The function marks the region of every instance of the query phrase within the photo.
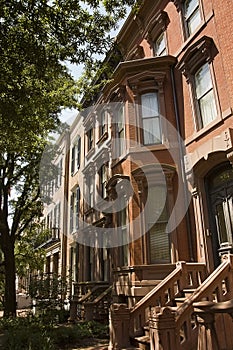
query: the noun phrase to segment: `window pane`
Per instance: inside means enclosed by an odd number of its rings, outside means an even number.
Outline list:
[[[75,173],[74,172],[75,166],[75,146],[72,147],[71,156],[71,174]]]
[[[191,35],[196,29],[201,22],[201,17],[200,13],[199,4],[198,0],[186,0],[184,4],[184,14],[187,27],[188,34]]]
[[[77,151],[77,155],[76,164],[78,170],[80,166],[80,162],[81,148],[81,137],[79,137],[77,144],[77,148],[76,146]]]
[[[212,89],[211,91],[199,100],[199,104],[201,113],[203,127],[204,126],[208,124],[216,118],[217,114],[217,112],[214,98],[213,91]]]
[[[167,207],[165,206],[166,200],[166,194],[167,196],[166,190],[167,189],[162,186],[153,186],[148,193],[148,198],[147,200],[149,204],[147,208],[147,216],[148,222],[153,222],[153,220],[158,220],[160,217],[160,221],[166,221],[167,219],[167,213],[165,209],[163,209]]]
[[[209,65],[207,63],[201,67],[197,72],[195,75],[195,80],[196,96],[198,101],[199,111],[201,119],[200,121],[201,125],[200,126],[202,127],[208,124],[216,118],[217,114],[217,110],[214,95]]]
[[[228,241],[228,237],[227,232],[225,218],[222,203],[216,206],[216,217],[218,230],[220,243],[226,242]]]
[[[157,94],[155,93],[149,93],[141,96],[142,106],[142,117],[145,118],[151,117],[154,116],[158,116],[158,101]]]
[[[185,17],[188,18],[194,11],[199,5],[198,0],[186,0],[184,4]]]
[[[100,127],[100,135],[103,135],[107,130],[107,119],[108,115],[107,111],[103,111],[101,112]]]
[[[187,22],[188,26],[188,31],[190,35],[194,32],[200,23],[201,22],[200,11],[197,9],[189,19]]]
[[[161,143],[161,135],[160,124],[160,120],[157,116],[157,118],[149,118],[143,119],[143,128],[144,144],[156,144]]]
[[[212,89],[212,83],[209,66],[207,63],[201,67],[197,72],[195,75],[196,93],[198,98],[202,97],[205,93],[211,89]]]
[[[120,129],[124,128],[124,111],[123,106],[120,106],[119,110],[118,108],[117,117],[118,129]]]
[[[166,55],[166,47],[164,33],[162,33],[156,41],[155,46],[155,55],[157,56],[161,56]]]

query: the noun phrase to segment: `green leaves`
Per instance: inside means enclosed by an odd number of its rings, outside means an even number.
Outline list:
[[[40,161],[50,133],[57,129],[60,125],[59,116],[63,108],[78,108],[78,94],[82,96],[91,78],[96,76],[96,85],[100,88],[103,82],[102,75],[105,75],[104,82],[110,77],[104,67],[95,75],[100,66],[95,64],[99,55],[107,52],[111,46],[110,30],[115,27],[119,19],[125,16],[127,5],[133,6],[134,1],[126,0],[117,1],[113,0],[98,1],[94,0],[2,0],[0,8],[0,148],[0,248],[5,249],[4,254],[7,255],[7,246],[12,245],[27,229],[33,221],[40,215],[41,209],[39,185],[39,175]],[[77,64],[83,63],[87,71],[86,78],[79,82],[75,82],[64,64],[65,61]],[[11,275],[11,290],[6,293],[6,298],[15,293],[14,283],[15,277]],[[6,305],[13,305],[12,300],[6,300]],[[16,313],[10,309],[9,314]]]

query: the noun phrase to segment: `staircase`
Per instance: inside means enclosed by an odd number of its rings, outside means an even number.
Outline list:
[[[109,308],[112,301],[112,287],[105,284],[98,284],[96,285],[89,286],[85,290],[85,294],[79,297],[77,291],[74,296],[71,305],[71,309],[69,321],[74,322],[77,318],[82,321],[83,320],[88,321],[93,320],[101,322],[108,322],[109,318]]]
[[[225,301],[233,299],[233,257],[229,255],[224,257],[222,263],[211,275],[207,276],[206,268],[204,264],[179,262],[174,270],[154,288],[135,304],[131,309],[127,309],[127,306],[115,307],[115,314],[111,316],[117,320],[121,320],[121,328],[125,338],[127,338],[127,324],[128,330],[129,343],[125,342],[127,346],[115,347],[114,342],[117,343],[117,330],[116,328],[113,341],[109,349],[130,349],[130,345],[135,348],[145,350],[155,350],[159,349],[168,350],[197,350],[200,331],[200,325],[198,322],[195,306],[204,301],[211,304],[219,305],[223,305]],[[218,313],[215,318],[215,325],[221,347],[217,350],[233,349],[233,338],[232,334],[233,327],[231,318],[222,311],[216,308]],[[227,338],[224,332],[230,333]],[[207,349],[202,347],[199,349]]]

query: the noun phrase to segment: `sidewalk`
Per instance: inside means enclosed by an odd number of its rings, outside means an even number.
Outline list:
[[[96,339],[92,341],[87,341],[86,345],[83,344],[83,346],[81,345],[77,347],[71,348],[68,350],[107,350],[108,348],[108,342],[105,338],[104,340],[100,339]]]

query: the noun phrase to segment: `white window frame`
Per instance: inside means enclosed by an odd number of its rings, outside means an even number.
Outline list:
[[[196,105],[197,114],[198,120],[198,129],[202,129],[216,119],[218,114],[217,111],[217,106],[215,96],[213,81],[210,67],[209,63],[204,63],[194,74],[193,76]],[[208,75],[209,81],[209,86],[203,91],[199,91],[197,83],[197,79],[199,72],[206,70],[205,75],[202,79],[206,81]],[[210,96],[211,96],[211,105],[209,105],[211,110],[212,114],[207,115],[203,106],[203,101]]]
[[[162,144],[162,139],[161,120],[159,110],[159,97],[157,92],[153,91],[154,92],[149,92],[142,94],[141,95],[141,110],[142,130],[142,134],[143,144],[148,145],[158,144]],[[157,109],[157,113],[151,113],[152,111],[149,106],[144,105],[144,98],[146,98],[150,97],[154,96],[156,99]],[[156,121],[159,129],[158,131],[158,135],[155,135],[150,132],[151,130],[151,125],[144,125],[149,123],[148,122],[148,121],[152,121],[150,122]],[[153,136],[153,140],[148,140],[148,135],[152,135]]]
[[[199,0],[185,0],[183,3],[183,15],[185,28],[186,36],[189,37],[195,32],[201,23],[202,19],[200,4]],[[188,10],[187,4],[196,1],[196,3],[192,10],[189,13]],[[193,29],[192,27],[192,23],[193,25],[194,21],[196,15],[198,15],[199,19],[198,23],[197,24]]]
[[[76,141],[75,143],[74,141],[71,151],[71,175],[72,175],[77,171],[78,171],[80,167],[81,155],[81,137],[79,136]]]
[[[103,164],[100,169],[99,172],[99,182],[100,190],[100,194],[103,199],[106,198],[107,194],[106,188],[107,178],[107,171],[108,169],[107,164]]]
[[[167,55],[167,47],[166,43],[165,32],[162,32],[157,38],[154,43],[154,55],[160,57],[158,56],[163,56]],[[161,43],[164,42],[164,48],[163,46],[161,50],[160,47],[159,43]]]

